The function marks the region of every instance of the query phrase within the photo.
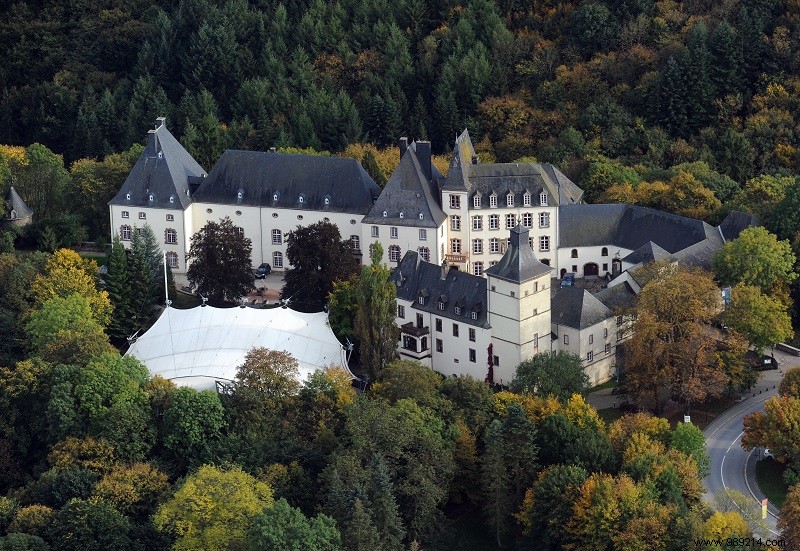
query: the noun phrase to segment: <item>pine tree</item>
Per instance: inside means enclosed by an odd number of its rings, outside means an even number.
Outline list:
[[[394,493],[394,489],[385,464],[379,454],[374,454],[371,466],[371,476],[368,484],[367,491],[372,515],[372,519],[379,536],[379,550],[403,550],[402,541],[405,535],[405,531],[403,527]]]
[[[342,535],[343,548],[354,551],[373,551],[380,548],[380,539],[375,527],[370,518],[369,512],[361,499],[356,499],[353,505],[352,519],[348,524]]]
[[[377,161],[372,151],[368,150],[367,149],[362,160],[362,165],[364,169],[382,189],[385,185],[387,180],[377,163]]]
[[[742,53],[737,30],[723,19],[715,29],[710,39],[709,50],[713,60],[710,69],[710,76],[718,97],[738,92],[741,88],[742,82],[741,72],[743,63]]]
[[[488,523],[492,528],[498,546],[502,546],[502,538],[508,532],[511,520],[511,515],[514,511],[510,476],[505,464],[503,454],[502,425],[499,420],[495,420],[486,428],[485,441],[485,449],[482,460],[482,480],[484,501],[483,512]]]
[[[126,251],[118,235],[115,235],[110,253],[107,260],[106,290],[114,309],[108,328],[109,334],[116,338],[124,338],[130,335],[131,329],[130,287]]]

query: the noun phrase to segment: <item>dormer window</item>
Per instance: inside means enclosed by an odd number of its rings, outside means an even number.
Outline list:
[[[490,208],[497,208],[498,204],[498,199],[497,194],[493,193],[489,196],[489,200]]]
[[[329,206],[330,204],[330,197],[328,196],[327,195],[324,199],[324,204],[325,206]]]
[[[418,304],[423,305],[425,304],[425,298],[423,295],[419,295],[418,298]]]
[[[237,199],[240,200],[243,198],[244,191],[241,189],[240,188],[237,192]]]
[[[149,201],[152,202],[154,201],[154,196],[155,195],[151,194],[149,196]]]
[[[130,200],[131,198],[131,197],[130,193],[127,193],[126,196],[126,200]]]
[[[404,217],[404,213],[401,211],[399,214],[399,218],[403,219]]]
[[[541,206],[548,206],[548,196],[546,192],[542,192],[541,194],[540,192],[540,202]]]
[[[445,309],[445,305],[444,302],[440,301],[438,303],[438,309],[442,311]]]
[[[526,208],[527,207],[531,206],[531,195],[530,193],[526,191],[523,196],[523,204]]]
[[[174,196],[170,196],[169,201],[169,202],[174,204],[175,200],[175,197]]]
[[[279,193],[277,192],[276,191],[273,195],[273,201],[276,202],[279,200]]]
[[[388,213],[385,209],[382,213],[383,218],[388,216]]]
[[[514,197],[513,193],[509,193],[506,197],[506,201],[507,207],[514,207]]]
[[[478,313],[476,312],[478,311],[472,311],[471,313],[471,317],[473,320],[477,320]]]
[[[419,218],[421,221],[424,217],[423,213],[419,213]]]
[[[300,194],[298,200],[300,204],[303,204],[304,202],[304,195],[302,194]]]
[[[473,207],[476,208],[481,208],[482,199],[480,194],[476,193],[473,197]]]
[[[158,159],[163,159],[163,151],[159,151],[158,154]]]
[[[455,316],[456,315],[460,315],[461,313],[461,308],[458,306],[457,305],[454,309]]]

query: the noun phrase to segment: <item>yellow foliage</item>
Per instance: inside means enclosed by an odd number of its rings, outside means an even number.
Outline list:
[[[83,439],[69,437],[54,446],[48,456],[48,462],[55,468],[61,469],[76,466],[84,467],[97,472],[106,472],[111,470],[117,462],[114,447],[104,440],[87,437]]]
[[[665,418],[657,417],[647,413],[639,413],[632,415],[626,415],[612,423],[609,428],[608,433],[614,448],[618,453],[622,452],[633,434],[643,434],[656,441],[665,442],[670,434],[670,428],[669,423]]]
[[[665,447],[663,443],[654,440],[642,433],[638,432],[631,435],[625,448],[622,456],[624,464],[629,464],[638,458],[644,456],[656,456],[665,454]]]
[[[18,510],[8,527],[8,533],[22,533],[41,536],[44,536],[49,529],[54,519],[54,512],[50,507],[38,504],[34,504]]]
[[[147,515],[171,487],[166,474],[145,463],[136,463],[132,465],[117,467],[102,478],[94,490],[94,496],[112,505],[120,512],[126,515]]]
[[[715,539],[738,538],[744,538],[749,537],[751,533],[748,524],[739,513],[731,511],[729,512],[716,512],[705,522],[704,529],[704,538]]]
[[[605,423],[600,417],[596,409],[585,401],[584,397],[579,394],[573,394],[568,400],[563,412],[570,422],[581,428],[591,428],[605,433]]]
[[[352,385],[351,374],[345,369],[338,366],[330,366],[324,369],[325,376],[330,382],[336,393],[336,402],[340,407],[352,404],[356,396],[356,392]]]
[[[20,146],[0,145],[0,156],[8,160],[10,164],[16,165],[20,167],[27,167],[29,164],[25,148]]]
[[[72,294],[77,293],[87,298],[96,321],[105,327],[108,323],[113,309],[107,292],[98,290],[95,278],[98,268],[95,261],[81,258],[76,252],[69,249],[59,249],[45,262],[45,275],[37,274],[31,286],[32,293],[39,306],[51,299],[58,297],[65,298]]]
[[[386,182],[400,163],[400,156],[398,147],[388,147],[382,150],[369,143],[355,143],[347,146],[340,156],[354,158],[363,163],[364,157],[367,152],[371,152],[374,156],[378,167],[383,175]]]

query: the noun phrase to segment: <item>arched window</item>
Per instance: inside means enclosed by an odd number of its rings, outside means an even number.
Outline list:
[[[175,229],[169,228],[165,230],[165,243],[168,244],[176,244],[177,242],[177,232]]]
[[[130,241],[132,238],[132,230],[131,226],[127,225],[122,225],[120,229],[120,239],[123,241]]]
[[[273,268],[283,268],[283,256],[282,252],[274,252],[272,256],[273,258]]]
[[[576,249],[572,249],[571,252],[571,258],[578,258],[578,250]]]
[[[418,253],[420,257],[423,261],[429,262],[430,260],[430,251],[428,247],[419,247],[418,249]]]
[[[608,249],[605,247],[603,247],[601,251],[601,256],[608,256]]]
[[[282,244],[282,233],[280,229],[273,229],[272,232],[272,244],[274,245],[278,245]]]
[[[395,245],[393,245],[389,247],[389,261],[392,262],[398,262],[400,259],[400,255],[401,251],[399,246]]]
[[[176,252],[171,251],[166,253],[167,261],[169,267],[175,269],[179,268],[179,258]]]

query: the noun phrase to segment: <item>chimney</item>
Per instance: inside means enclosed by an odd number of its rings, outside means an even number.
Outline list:
[[[441,268],[441,279],[444,280],[447,278],[447,275],[449,271],[449,267],[448,266],[447,261],[446,259],[442,261]]]
[[[152,129],[148,131],[147,142],[147,146],[146,150],[150,156],[156,156],[158,149],[158,144],[157,129]]]
[[[271,147],[270,147],[269,151],[272,153],[276,153],[276,148],[277,147],[273,146]]]
[[[155,128],[156,130],[162,127],[162,126],[165,127],[165,123],[166,119],[165,117],[158,117],[156,120],[155,124]]]
[[[400,158],[401,160],[404,155],[408,147],[408,138],[406,137],[401,137],[399,140]]]
[[[477,154],[473,154],[472,157],[472,164],[475,165],[479,164],[480,160],[479,161],[479,157]]]
[[[427,181],[430,181],[432,177],[431,154],[431,143],[428,141],[416,141],[416,155]]]

